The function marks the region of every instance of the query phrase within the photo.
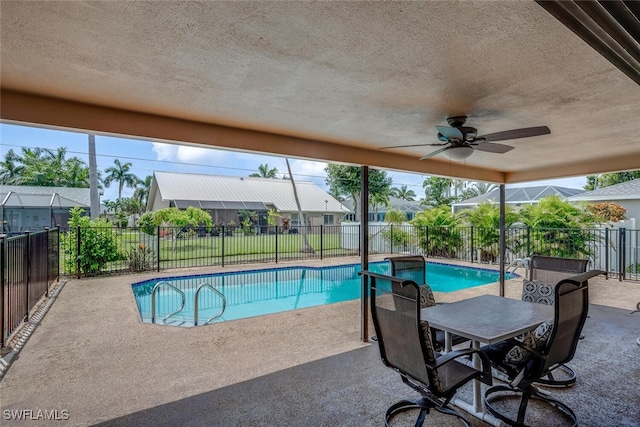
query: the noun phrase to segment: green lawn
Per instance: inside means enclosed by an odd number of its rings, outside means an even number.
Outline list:
[[[173,240],[167,237],[160,239],[160,261],[168,260],[205,258],[214,257],[227,257],[257,254],[275,254],[277,249],[278,254],[293,253],[299,252],[302,242],[302,236],[298,234],[288,235],[265,235],[247,236],[243,235],[227,236],[178,238],[176,242],[176,251],[173,250]],[[340,249],[340,234],[327,234],[322,237],[322,250],[324,251]],[[321,236],[317,234],[309,234],[307,239],[316,252],[320,251]]]
[[[144,269],[157,269],[157,248],[159,243],[160,266],[164,269],[170,268],[243,263],[276,261],[276,247],[278,260],[309,258],[320,258],[322,241],[322,254],[327,257],[332,256],[352,255],[353,251],[342,249],[340,245],[340,234],[326,234],[321,237],[318,233],[308,235],[309,242],[316,254],[307,254],[299,253],[303,237],[299,234],[275,235],[271,234],[253,235],[245,235],[238,233],[233,236],[215,236],[199,237],[195,235],[187,235],[177,239],[173,249],[174,241],[170,235],[160,238],[135,231],[110,229],[103,232],[112,232],[125,259],[108,263],[102,271],[127,271],[131,268],[136,269],[132,265],[129,254],[138,254],[141,242],[148,252],[147,259],[150,262]],[[75,265],[71,266],[65,264],[65,250],[60,250],[60,264],[66,274],[74,274],[76,270]]]

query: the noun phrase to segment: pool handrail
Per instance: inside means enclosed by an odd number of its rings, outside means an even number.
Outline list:
[[[505,269],[505,275],[511,279],[511,275],[515,275],[515,272],[518,268],[523,267],[525,268],[525,277],[528,277],[528,270],[531,257],[523,257],[525,258],[516,259],[511,262]],[[508,270],[513,267],[513,271]]]
[[[198,300],[199,294],[202,288],[207,287],[211,289],[216,294],[221,297],[222,301],[222,307],[220,311],[216,314],[208,319],[203,325],[206,325],[223,314],[226,308],[226,297],[219,291],[210,284],[208,283],[201,283],[198,287],[195,293],[194,300],[194,326],[198,326]]]
[[[166,315],[163,319],[161,323],[165,323],[169,318],[178,313],[184,308],[186,302],[186,298],[184,292],[179,289],[175,286],[166,281],[159,281],[154,287],[151,296],[151,323],[155,323],[155,314],[156,308],[155,295],[158,290],[163,286],[167,286],[172,289],[178,292],[181,296],[182,302],[179,308],[173,312]]]

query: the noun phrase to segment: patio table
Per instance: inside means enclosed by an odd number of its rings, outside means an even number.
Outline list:
[[[492,295],[482,295],[476,297],[455,302],[429,307],[421,310],[421,319],[429,322],[430,327],[445,330],[447,337],[447,348],[450,348],[450,337],[452,333],[471,339],[473,348],[480,349],[480,343],[491,344],[514,337],[531,330],[554,315],[553,306],[546,305]],[[455,398],[452,403],[474,416],[497,426],[502,426],[502,422],[483,410],[481,391],[481,383],[475,379],[473,383],[473,404]],[[480,358],[475,354],[473,360],[474,367],[480,368]]]

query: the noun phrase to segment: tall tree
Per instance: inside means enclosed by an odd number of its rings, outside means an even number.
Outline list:
[[[76,157],[74,157],[65,162],[65,171],[59,183],[66,187],[73,187],[90,188],[91,181],[90,176],[90,171],[84,162]],[[100,175],[98,171],[96,173],[96,188],[100,189]]]
[[[294,196],[298,211],[299,219],[301,225],[301,233],[303,241],[299,252],[308,253],[312,253],[315,251],[308,242],[307,229],[303,213],[299,199],[295,182],[293,175],[291,171],[290,164],[287,158],[285,158],[287,168],[292,185],[293,189]]]
[[[248,176],[252,177],[271,178],[276,178],[277,176],[277,172],[278,172],[276,168],[269,169],[269,168],[268,164],[261,164],[258,168],[258,173],[253,173]]]
[[[597,175],[589,175],[585,178],[587,178],[587,182],[583,188],[587,191],[591,191],[595,190],[599,188],[598,181],[599,176]]]
[[[145,210],[147,204],[151,186],[153,178],[153,176],[147,175],[144,180],[140,180],[135,190],[134,191],[133,198],[137,200],[141,204],[141,209]]]
[[[6,154],[4,160],[0,164],[0,184],[7,185],[19,185],[24,167],[20,163],[19,156],[15,154],[12,148]]]
[[[39,148],[22,148],[21,155],[16,154],[13,150],[9,150],[0,166],[0,181],[5,184],[12,185],[74,187],[89,188],[88,176],[88,168],[84,162],[76,157],[66,158],[66,148],[62,147],[55,150]]]
[[[408,201],[415,201],[416,194],[413,190],[409,190],[407,185],[401,185],[400,188],[396,187],[390,187],[390,195],[397,198]]]
[[[473,182],[465,191],[463,195],[463,200],[464,200],[484,194],[488,193],[498,188],[497,184],[493,184],[485,182]]]
[[[450,195],[450,191],[452,180],[448,178],[434,177],[428,177],[423,182],[423,187],[425,190],[425,198],[423,204],[428,207],[450,206],[454,199]]]
[[[612,173],[603,174],[598,176],[592,175],[587,176],[587,183],[584,188],[585,190],[589,191],[604,187],[606,187],[633,180],[640,178],[640,170],[636,170],[634,171],[628,171],[624,172]]]
[[[122,199],[122,191],[125,185],[129,188],[134,188],[139,181],[138,177],[130,172],[132,164],[129,162],[122,164],[119,159],[114,159],[114,166],[105,169],[106,176],[103,183],[108,187],[114,182],[118,182],[118,200]]]
[[[357,166],[350,166],[344,165],[330,164],[324,169],[327,173],[325,180],[331,194],[335,197],[339,199],[344,196],[352,198],[354,207],[356,220],[360,222],[361,216],[361,209],[359,202],[361,188],[360,186],[361,168]],[[385,199],[388,199],[389,194],[392,182],[391,178],[387,176],[386,171],[374,169],[369,169],[369,201]]]

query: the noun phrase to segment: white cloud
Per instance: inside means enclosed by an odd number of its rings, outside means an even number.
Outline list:
[[[152,145],[152,150],[158,160],[173,161],[189,163],[196,163],[203,164],[212,161],[217,161],[223,158],[227,155],[226,151],[183,145],[160,143],[154,142]]]
[[[290,162],[292,173],[297,174],[303,175],[307,177],[324,177],[326,173],[324,169],[327,167],[327,163],[314,161],[291,159]]]

